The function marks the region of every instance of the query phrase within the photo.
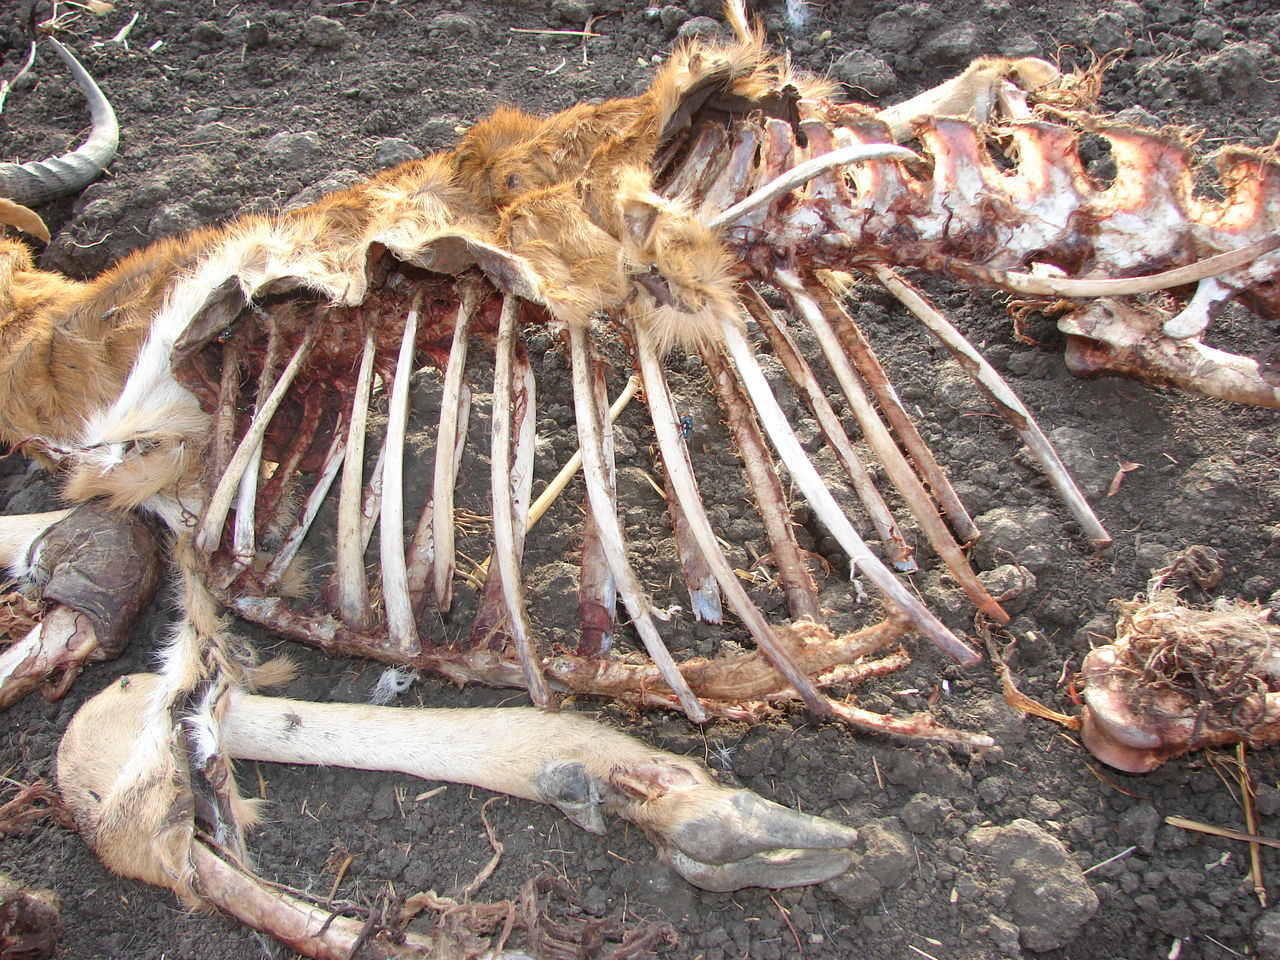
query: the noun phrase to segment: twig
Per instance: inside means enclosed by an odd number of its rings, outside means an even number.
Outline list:
[[[465,902],[483,885],[496,869],[504,851],[504,844],[497,839],[495,832],[487,816],[487,808],[501,798],[492,797],[482,805],[480,812],[481,819],[489,842],[494,852],[488,863],[463,890],[460,899]]]
[[[1247,831],[1252,834],[1257,834],[1257,825],[1254,801],[1254,785],[1247,765],[1245,744],[1241,742],[1237,744],[1236,754],[1238,762],[1238,775]],[[1267,907],[1267,893],[1262,877],[1260,859],[1260,848],[1257,841],[1250,841],[1251,876],[1254,890],[1263,909]]]
[[[770,893],[769,898],[779,912],[787,927],[792,935],[797,947],[797,956],[804,958],[805,954],[801,940],[797,931],[790,918],[790,911],[786,908],[782,906],[774,895]]]
[[[1253,844],[1261,844],[1280,849],[1280,839],[1228,828],[1220,827],[1178,816],[1166,816],[1165,823],[1169,825],[1192,831]]]
[[[1125,858],[1137,850],[1137,846],[1131,846],[1117,854],[1098,863],[1082,871],[1082,875],[1086,875],[1107,865]]]

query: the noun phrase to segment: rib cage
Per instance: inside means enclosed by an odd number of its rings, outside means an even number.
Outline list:
[[[863,336],[815,270],[863,268],[893,285],[885,265],[916,267],[994,286],[1017,285],[1008,275],[1033,263],[1052,263],[1074,273],[1143,274],[1246,246],[1274,234],[1276,164],[1253,152],[1229,149],[1220,161],[1228,198],[1214,205],[1193,197],[1185,145],[1172,136],[1151,134],[1087,118],[1079,122],[1109,139],[1121,170],[1113,186],[1101,191],[1087,181],[1075,152],[1076,129],[1044,120],[1024,121],[1004,129],[1018,159],[1009,173],[996,169],[985,136],[971,121],[939,120],[919,128],[920,143],[933,171],[927,176],[895,159],[874,159],[840,173],[822,173],[808,185],[728,223],[726,233],[747,279],[773,286],[814,326],[827,322],[840,349],[860,358],[856,373],[828,353],[849,394],[879,380],[876,402],[891,420],[897,438],[884,431],[869,400],[858,422],[879,454],[914,443]],[[246,311],[236,284],[222,285],[177,346],[175,371],[213,417],[214,450],[206,471],[206,488],[214,490],[231,456],[230,440],[242,438],[279,370],[296,349],[307,354],[273,424],[302,424],[302,429],[267,426],[264,459],[279,466],[261,488],[252,526],[255,538],[268,537],[297,475],[333,475],[338,440],[348,429],[365,337],[384,386],[394,382],[403,322],[419,302],[414,364],[434,365],[446,379],[464,298],[476,297],[465,336],[493,344],[505,303],[525,328],[556,322],[540,304],[540,278],[515,256],[456,232],[421,239],[393,211],[372,214],[397,232],[389,253],[370,246],[368,275],[344,277],[340,307],[284,295],[291,285],[337,292],[331,277],[304,273],[271,279],[272,303]],[[610,634],[605,603],[583,599],[584,638],[573,654],[536,650],[519,622],[522,602],[505,603],[492,572],[469,639],[460,644],[419,636],[403,615],[362,599],[355,610],[332,598],[353,587],[335,582],[311,605],[279,597],[283,563],[253,558],[242,519],[240,542],[206,512],[202,524],[214,579],[238,613],[298,640],[469,680],[525,686],[544,704],[552,702],[541,677],[556,687],[684,708],[695,719],[711,699],[712,712],[740,716],[744,702],[795,692],[822,713],[835,706],[806,681],[812,646],[827,648],[816,660],[827,670],[859,644],[833,640],[819,627],[793,627],[764,658],[790,675],[788,684],[734,689],[725,680],[739,663],[686,664],[682,673],[618,662],[601,653],[600,638]],[[658,164],[656,183],[710,220],[801,160],[853,142],[876,143],[886,139],[884,124],[851,108],[807,104],[800,149],[791,127],[778,119],[708,120],[672,147]],[[999,620],[1004,614],[973,576],[959,547],[977,533],[920,442],[914,452],[927,487],[903,464],[889,471],[975,604]],[[419,615],[427,605],[448,608],[449,574],[423,573],[429,531],[439,537],[441,512],[405,517],[407,599]],[[1201,302],[1246,292],[1266,310],[1276,257],[1270,256],[1214,280]],[[704,360],[721,387],[740,444],[752,449],[753,418],[735,413],[733,365],[714,348]],[[781,563],[793,617],[812,613],[809,574],[794,561]],[[904,569],[914,563],[892,517],[867,503],[887,555]],[[781,357],[790,337],[764,303],[746,293],[747,306]],[[687,580],[709,583],[678,506],[674,517]],[[768,505],[765,522],[790,510],[766,489],[772,466],[760,465],[752,495]],[[913,611],[914,624],[963,659],[970,655],[942,626]],[[1140,252],[1134,244],[1134,217],[1153,218],[1166,228]],[[1064,489],[1071,506],[1096,541],[1107,537],[1081,497]],[[363,249],[323,250],[317,259],[350,267],[365,260]],[[798,556],[782,525],[774,523],[773,557]],[[363,477],[365,505],[376,501],[380,455]],[[583,582],[611,590],[597,560],[584,567]],[[930,494],[940,499],[954,533],[939,524]],[[486,278],[442,279],[474,264]],[[670,404],[650,393],[651,408],[669,422]],[[401,569],[383,548],[382,577]],[[875,636],[880,644],[899,629],[892,621]],[[1017,423],[1023,414],[1003,397],[999,402]],[[379,451],[386,437],[374,434],[365,452]],[[367,544],[372,524],[365,509],[361,539]],[[521,638],[508,647],[488,629]],[[695,609],[716,593],[695,591]],[[624,338],[637,335],[617,316]],[[582,534],[593,549],[599,533]],[[425,273],[405,260],[436,268]]]

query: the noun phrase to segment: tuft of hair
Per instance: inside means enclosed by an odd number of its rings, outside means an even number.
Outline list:
[[[369,696],[369,703],[376,705],[388,705],[397,697],[407,691],[418,678],[419,674],[415,671],[394,667],[387,667],[381,674]]]
[[[251,691],[255,691],[283,686],[295,679],[299,673],[297,662],[287,655],[281,655],[249,669],[246,675],[246,684]]]
[[[64,492],[72,501],[83,501],[102,496],[114,508],[131,510],[144,506],[149,499],[161,494],[180,495],[183,488],[196,481],[202,466],[203,437],[207,435],[209,419],[191,396],[174,384],[170,401],[114,413],[108,428],[86,430],[97,439],[73,451]]]

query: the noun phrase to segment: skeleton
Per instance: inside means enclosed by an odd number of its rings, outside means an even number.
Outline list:
[[[1215,308],[1237,293],[1273,310],[1275,163],[1240,150],[1227,153],[1228,198],[1215,207],[1191,199],[1186,161],[1169,139],[1074,116],[1073,126],[1029,115],[1024,90],[1060,80],[1042,61],[981,61],[956,82],[881,114],[830,103],[825,89],[769,58],[739,9],[731,8],[737,44],[680,50],[644,96],[540,119],[505,111],[474,127],[454,152],[406,165],[306,209],[153,246],[87,286],[33,270],[25,249],[5,241],[7,324],[0,420],[6,438],[62,466],[71,498],[154,513],[176,532],[185,614],[158,673],[106,689],[77,716],[60,752],[60,784],[96,851],[114,869],[215,904],[316,956],[344,954],[356,930],[259,888],[237,864],[251,815],[228,772],[232,757],[351,764],[404,753],[403,723],[415,742],[438,736],[436,714],[296,703],[253,695],[263,671],[226,630],[222,608],[305,643],[455,678],[522,687],[545,709],[565,690],[684,710],[691,719],[755,715],[768,700],[799,698],[815,713],[891,732],[985,744],[983,736],[870,714],[823,692],[878,668],[857,662],[912,627],[965,663],[975,655],[907,592],[858,535],[796,440],[753,356],[740,315],[747,309],[807,403],[864,504],[892,567],[909,571],[915,562],[782,320],[743,281],[770,283],[811,329],[867,440],[947,567],[988,617],[1005,616],[971,572],[960,546],[977,535],[839,299],[840,271],[859,268],[885,284],[964,362],[1031,446],[1087,535],[1101,546],[1109,540],[1024,407],[896,267],[917,267],[1032,296],[1102,297],[1068,316],[1095,355],[1106,351],[1099,312],[1127,318],[1135,294],[1202,281],[1186,310],[1146,328],[1124,322],[1117,365],[1214,394],[1276,405],[1277,394],[1255,362],[1216,355],[1193,337]],[[424,758],[412,772],[459,779],[554,803],[585,828],[602,829],[602,809],[640,822],[690,880],[715,889],[816,882],[847,866],[852,831],[716,785],[697,765],[552,713],[513,721],[556,730],[550,756],[485,733],[462,766]],[[679,663],[664,649],[660,616],[632,570],[612,499],[610,436],[593,318],[603,313],[622,331],[640,371],[665,471],[693,609],[712,617],[723,597],[756,640],[757,652]],[[583,546],[582,641],[575,652],[548,654],[530,634],[518,567],[531,482],[532,382],[518,330],[547,322],[567,340],[590,515]],[[703,512],[659,358],[672,345],[703,355],[743,454],[795,623],[772,626],[738,582]],[[492,490],[495,557],[475,621],[490,631],[463,647],[423,640],[420,611],[450,607],[456,565],[453,490],[465,436],[467,347],[477,338],[494,343]],[[840,637],[824,628],[761,427],[816,515],[893,608],[883,623]],[[110,654],[119,626],[77,613],[86,602],[74,593],[0,659],[0,699],[22,695],[55,667],[71,674],[94,650]],[[443,369],[432,495],[404,541],[404,435],[414,369],[426,358]],[[335,575],[318,601],[291,599],[292,561],[336,481]],[[4,531],[7,561],[35,570],[64,532],[61,513],[17,520]],[[1110,139],[1122,173],[1105,192],[1087,183],[1073,149],[1077,125]],[[616,589],[652,663],[609,657]],[[970,109],[979,120],[1003,118],[1018,161],[1009,174],[995,169]],[[370,728],[363,745],[326,743],[325,723]],[[384,384],[387,423],[380,435],[369,418],[376,372]],[[379,583],[370,584],[363,557],[379,517]],[[1032,262],[1069,268],[1080,280],[1021,272]],[[869,390],[917,466],[913,468],[874,413]],[[914,131],[932,168],[893,142]],[[151,824],[149,850],[119,827]],[[468,716],[465,730],[518,717]],[[90,561],[70,563],[92,581]]]

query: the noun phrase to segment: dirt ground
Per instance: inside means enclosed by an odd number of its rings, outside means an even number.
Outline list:
[[[1170,814],[1243,829],[1231,754],[1194,756],[1139,778],[1104,769],[1057,727],[1010,711],[988,664],[962,671],[914,640],[912,667],[858,691],[863,707],[911,713],[945,680],[935,711],[948,724],[990,733],[999,745],[984,753],[875,738],[789,712],[756,727],[717,722],[700,731],[674,715],[630,716],[606,704],[578,703],[657,745],[704,758],[728,779],[787,804],[863,827],[864,859],[845,879],[801,890],[715,894],[695,890],[655,859],[645,838],[618,825],[603,839],[584,834],[548,808],[500,798],[487,813],[505,854],[478,897],[499,901],[542,874],[568,882],[545,906],[560,921],[614,917],[630,929],[665,922],[679,939],[657,953],[674,958],[996,958],[1036,951],[1053,958],[1146,957],[1217,960],[1280,956],[1280,910],[1264,910],[1248,879],[1249,847],[1164,825]],[[455,140],[458,130],[503,102],[543,111],[637,91],[678,33],[705,27],[716,0],[653,7],[596,0],[503,3],[354,0],[277,5],[256,1],[121,3],[107,16],[74,15],[62,31],[117,106],[123,138],[109,176],[45,213],[56,235],[41,263],[83,277],[156,237],[297,201]],[[1198,543],[1219,551],[1225,575],[1211,595],[1280,602],[1280,432],[1276,415],[1114,380],[1078,381],[1063,368],[1060,342],[1041,349],[1017,340],[999,298],[938,283],[937,299],[1037,414],[1117,542],[1097,558],[1011,435],[938,348],[886,296],[864,287],[855,303],[905,401],[987,535],[974,550],[978,569],[1020,562],[1037,578],[1009,630],[1019,641],[1014,667],[1028,694],[1071,711],[1065,682],[1091,644],[1113,631],[1113,599],[1133,597],[1170,552]],[[790,23],[781,4],[755,5],[799,64],[849,83],[851,96],[900,99],[941,81],[978,54],[1040,55],[1071,64],[1123,47],[1107,73],[1103,108],[1203,129],[1205,150],[1233,141],[1266,146],[1280,133],[1280,12],[1270,0],[831,2],[794,5],[805,23]],[[246,791],[268,797],[268,825],[253,841],[261,874],[291,886],[368,904],[428,889],[455,895],[489,860],[480,790],[424,784],[405,776],[266,766],[242,770]],[[3,869],[62,896],[65,958],[246,958],[288,955],[239,926],[184,911],[170,894],[107,874],[73,832],[46,826],[0,840]],[[58,737],[80,702],[122,674],[146,668],[173,612],[161,603],[122,660],[89,669],[58,704],[33,697],[9,711],[0,727],[0,772],[17,781],[50,778]],[[741,567],[751,562],[740,545],[759,536],[736,481],[738,466],[694,364],[675,359],[679,403],[695,417],[694,449],[715,520]],[[5,105],[5,159],[59,153],[78,138],[84,107],[50,56]],[[571,635],[565,595],[581,490],[573,488],[529,542],[525,571],[538,596],[563,598],[534,605],[535,623],[547,644]],[[619,468],[627,531],[644,557],[671,551],[660,503],[639,472],[652,470],[646,416],[634,408],[620,421]],[[544,333],[528,336],[539,379],[539,484],[573,450],[565,358]],[[300,650],[306,672],[285,693],[319,699],[365,698],[377,671]],[[913,585],[953,629],[972,632],[972,611],[929,556]],[[1249,754],[1264,834],[1280,833],[1280,763],[1267,751]],[[448,705],[522,702],[509,691],[453,688],[424,678],[400,702]],[[1236,311],[1218,323],[1219,343],[1248,346],[1277,341],[1277,327]],[[54,495],[54,483],[35,473],[10,479],[9,511],[33,510]],[[823,585],[823,603],[851,623],[872,617],[837,570]],[[707,654],[736,642],[734,633],[687,625],[678,632],[686,651]],[[14,73],[27,45],[13,13],[0,21],[3,76]],[[1269,902],[1280,895],[1277,852],[1261,850]],[[1113,496],[1107,490],[1120,464],[1137,464]],[[137,14],[127,45],[103,43]],[[593,38],[566,36],[592,14]],[[464,629],[466,602],[442,630]],[[834,546],[805,532],[815,551],[834,554]],[[1052,342],[1051,322],[1031,331]]]

